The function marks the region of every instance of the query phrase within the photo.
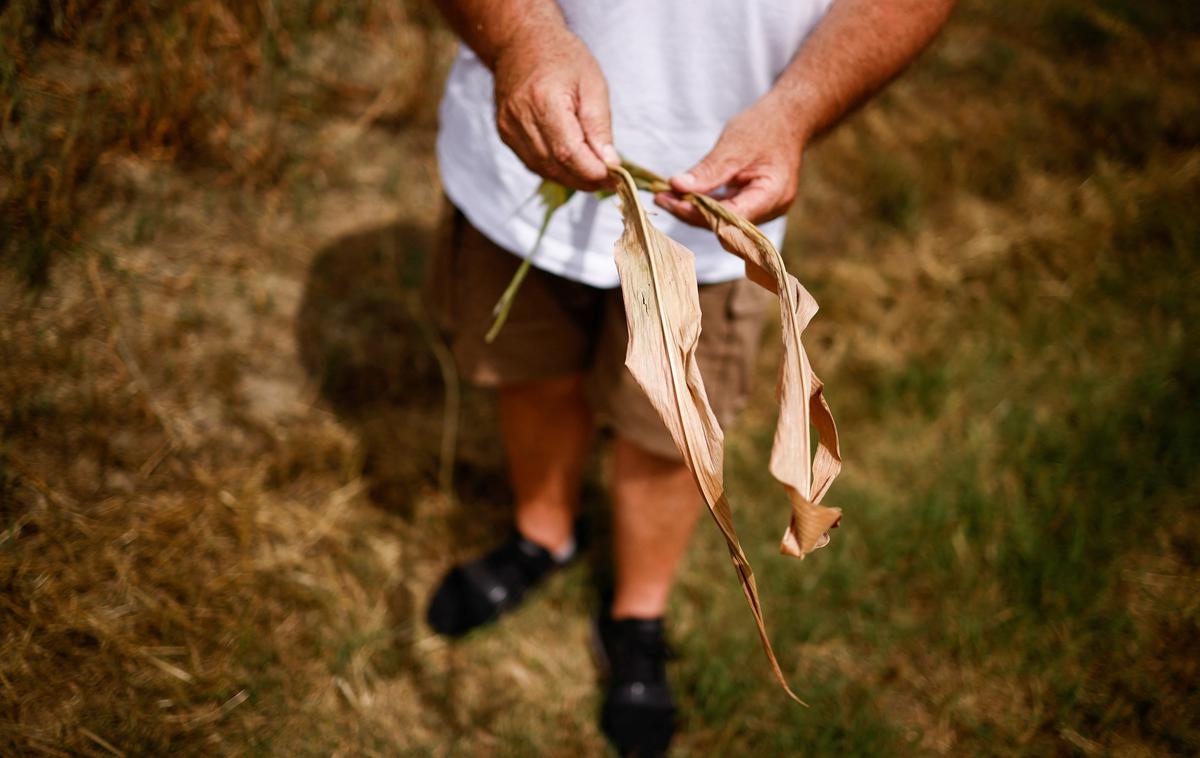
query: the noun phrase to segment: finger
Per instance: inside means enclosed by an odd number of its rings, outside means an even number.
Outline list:
[[[602,75],[586,77],[580,82],[577,115],[587,143],[600,160],[610,166],[620,165],[620,158],[613,144],[611,125],[611,116],[608,89]]]
[[[538,122],[538,129],[549,153],[548,158],[567,174],[571,180],[566,183],[578,189],[590,190],[598,188],[608,175],[607,167],[587,143],[572,101],[565,97],[554,102],[542,115]]]
[[[580,183],[575,175],[569,171],[553,157],[548,148],[541,147],[531,160],[526,162],[527,167],[542,178],[550,180],[567,187],[575,189],[586,189]],[[539,137],[539,145],[544,144]]]
[[[502,121],[501,134],[503,140],[521,160],[529,170],[542,177],[570,187],[581,188],[576,177],[570,173],[554,158],[552,150],[538,127],[539,119],[532,108],[516,114],[510,114]]]
[[[657,193],[655,197],[655,203],[686,223],[703,228],[708,228],[707,222],[692,204],[667,193]]]
[[[751,222],[756,224],[776,218],[786,212],[786,203],[783,202],[779,192],[771,185],[765,182],[751,182],[723,201],[726,206]]]
[[[701,161],[685,172],[671,177],[669,181],[675,190],[682,192],[708,193],[733,179],[743,167],[744,161],[739,158],[739,153],[744,153],[723,136],[714,148]]]
[[[510,112],[498,117],[498,125],[502,141],[518,156],[528,169],[541,176],[548,178],[547,171],[552,169],[549,152],[537,127],[537,120],[528,109],[517,113]]]

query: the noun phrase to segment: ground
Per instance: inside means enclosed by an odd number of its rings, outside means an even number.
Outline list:
[[[491,544],[510,516],[490,397],[453,381],[417,291],[442,207],[433,146],[437,90],[452,40],[421,6],[311,3],[280,18],[237,16],[208,0],[180,4],[182,20],[208,19],[215,41],[205,60],[249,73],[217,95],[234,110],[186,110],[202,132],[137,113],[184,112],[176,89],[128,113],[128,134],[104,119],[92,80],[144,75],[136,60],[81,41],[100,21],[62,9],[2,72],[13,96],[4,121],[8,239],[0,292],[0,754],[569,755],[601,753],[595,675],[585,649],[604,551],[555,578],[535,600],[491,631],[448,645],[421,622],[424,597],[451,562]],[[1200,557],[1197,307],[1200,176],[1200,21],[1190,8],[1114,0],[1019,5],[969,0],[914,69],[807,154],[784,256],[822,306],[805,340],[842,431],[846,470],[826,499],[846,514],[830,545],[800,562],[777,555],[788,504],[765,468],[773,427],[777,331],[768,335],[750,408],[728,436],[727,482],[738,528],[754,567],[779,660],[808,709],[791,704],[773,682],[715,525],[703,522],[670,609],[683,721],[677,755],[1044,755],[1189,755],[1200,751]],[[604,545],[603,452],[590,475],[586,508]],[[457,432],[452,490],[442,469],[445,433]],[[94,169],[67,160],[95,134]],[[158,68],[187,74],[189,57],[164,54]],[[150,51],[190,51],[158,38],[149,36]],[[27,2],[0,11],[8,24]]]

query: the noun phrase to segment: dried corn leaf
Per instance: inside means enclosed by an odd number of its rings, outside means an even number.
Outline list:
[[[708,402],[695,354],[702,322],[692,253],[653,227],[639,201],[633,177],[623,168],[611,168],[610,173],[616,182],[625,226],[614,250],[628,323],[629,341],[625,363],[663,420],[693,476],[712,515],[723,534],[736,571],[755,620],[762,645],[778,681],[793,699],[799,700],[788,685],[767,636],[752,570],[736,535],[723,484],[723,433]]]
[[[776,389],[780,410],[770,462],[770,473],[785,486],[793,511],[781,545],[782,553],[800,558],[829,542],[828,531],[839,523],[841,510],[819,505],[842,466],[835,422],[823,394],[823,384],[813,371],[800,337],[818,308],[810,293],[787,271],[783,259],[767,238],[751,223],[708,196],[689,193],[683,196],[700,211],[725,248],[744,259],[748,278],[778,295],[784,351]],[[653,191],[671,191],[667,182],[647,170],[626,163],[640,185]],[[818,444],[815,457],[811,449],[810,424],[818,431]]]

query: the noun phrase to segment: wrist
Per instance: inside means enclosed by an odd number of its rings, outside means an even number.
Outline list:
[[[815,86],[803,81],[787,82],[781,80],[764,96],[763,101],[767,107],[781,116],[797,149],[802,150],[807,144],[821,129],[819,101],[819,93]]]
[[[531,50],[548,49],[560,44],[571,35],[562,18],[546,14],[542,14],[535,16],[527,17],[516,23],[492,48],[490,56],[482,61],[493,72],[505,61],[511,58],[518,58]]]

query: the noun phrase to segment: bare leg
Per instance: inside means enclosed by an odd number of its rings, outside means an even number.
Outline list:
[[[571,537],[581,478],[592,436],[592,420],[581,376],[573,375],[517,385],[499,390],[500,423],[516,505],[516,521],[519,531],[528,539],[554,552],[567,545]]]
[[[616,582],[612,611],[613,618],[656,618],[663,615],[675,572],[685,553],[688,542],[701,511],[701,498],[691,474],[683,464],[663,458],[645,451],[618,435],[613,449],[613,542]]]

